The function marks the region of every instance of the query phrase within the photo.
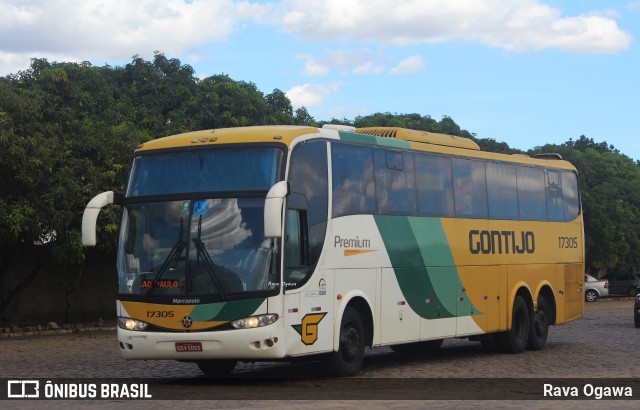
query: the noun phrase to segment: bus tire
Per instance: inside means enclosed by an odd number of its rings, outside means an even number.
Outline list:
[[[339,340],[339,351],[328,354],[326,364],[331,372],[338,376],[352,376],[358,373],[362,366],[364,356],[365,340],[364,326],[361,318],[358,312],[355,308],[349,306],[345,310],[341,322]]]
[[[211,377],[224,377],[229,375],[235,367],[237,363],[237,360],[225,359],[221,359],[217,360],[215,359],[213,360],[204,360],[196,362],[196,363],[199,368],[206,376]]]
[[[537,309],[531,317],[531,320],[529,334],[529,338],[527,348],[531,350],[541,350],[545,347],[548,335],[551,317],[549,305],[544,297],[540,295],[538,298]]]
[[[497,335],[497,341],[499,350],[504,353],[520,353],[524,351],[528,343],[530,326],[530,314],[525,300],[519,295],[515,297],[513,305],[512,320],[511,329]]]

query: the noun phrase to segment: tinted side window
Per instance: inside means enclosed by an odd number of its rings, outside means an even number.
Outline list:
[[[387,151],[379,149],[375,151],[375,169],[376,191],[378,212],[381,214],[389,214],[412,215],[416,213],[415,177],[412,154],[395,151]]]
[[[327,176],[328,172],[326,148],[326,142],[309,142],[297,145],[294,149],[291,156],[291,163],[289,173],[289,180],[291,187],[291,191],[302,195],[306,199],[308,206],[308,216],[310,225],[314,225],[318,223],[326,221],[328,210],[328,180]]]
[[[453,159],[454,196],[455,204],[456,216],[464,218],[487,218],[488,213],[487,206],[485,162],[463,159]]]
[[[418,210],[421,215],[451,217],[455,215],[454,207],[451,159],[446,157],[416,154],[415,159],[416,182],[418,202]]]
[[[547,170],[546,186],[547,208],[549,221],[562,221],[565,219],[564,214],[564,204],[560,174],[558,171]]]
[[[544,170],[540,168],[522,167],[516,167],[517,171],[517,177],[518,195],[520,219],[527,220],[547,220],[547,214],[545,188]]]
[[[290,209],[286,211],[286,219],[285,224],[286,228],[285,233],[284,255],[285,263],[285,269],[289,270],[303,266],[305,264],[303,256],[304,255],[303,242],[303,238],[300,214],[300,210],[292,210]]]
[[[565,220],[569,221],[574,219],[580,214],[580,206],[578,184],[576,174],[572,172],[562,172],[561,174],[563,198],[564,200],[564,214]]]
[[[333,192],[333,218],[351,214],[372,214],[376,212],[376,199],[373,169],[373,153],[371,147],[363,147],[334,143],[332,147],[332,160],[333,180],[332,184]]]
[[[295,209],[287,209],[285,222],[284,253],[284,270],[283,281],[285,289],[290,289],[302,286],[309,278],[313,272],[313,266],[310,262],[308,256],[308,236],[306,228],[308,224],[306,211]]]
[[[501,219],[519,219],[517,188],[516,181],[516,171],[513,165],[507,164],[487,163],[487,185],[489,201],[489,214],[490,218]]]
[[[288,206],[286,224],[287,233],[285,239],[285,289],[300,286],[305,283],[316,265],[322,250],[326,230],[328,211],[328,184],[327,141],[313,141],[296,145],[293,149],[289,171],[289,179],[291,191],[287,201]]]

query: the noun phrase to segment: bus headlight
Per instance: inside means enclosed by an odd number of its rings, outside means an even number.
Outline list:
[[[118,327],[123,329],[137,331],[141,331],[147,329],[148,323],[138,320],[130,318],[124,317],[118,317]]]
[[[270,325],[276,322],[279,316],[276,314],[267,314],[263,315],[253,316],[232,321],[231,324],[234,328],[239,329],[255,328]]]

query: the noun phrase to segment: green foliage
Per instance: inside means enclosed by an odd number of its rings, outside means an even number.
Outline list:
[[[84,259],[84,250],[82,245],[80,232],[76,231],[72,231],[62,236],[61,240],[56,240],[53,244],[51,252],[53,261],[61,265],[78,263]]]
[[[295,112],[295,116],[294,121],[296,125],[317,127],[318,123],[314,119],[309,113],[305,107],[300,107]]]

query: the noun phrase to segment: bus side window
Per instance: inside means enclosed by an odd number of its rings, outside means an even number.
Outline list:
[[[453,193],[453,185],[451,159],[446,157],[431,155],[415,154],[415,168],[417,192],[419,212],[420,215],[431,216],[453,217],[455,215]]]
[[[548,219],[547,210],[547,204],[545,186],[545,178],[543,169],[523,166],[518,166],[516,169],[519,207],[520,220],[536,220],[543,221]]]
[[[371,147],[352,146],[333,142],[331,151],[333,172],[333,218],[347,215],[366,214],[373,214],[377,212],[374,171],[373,151]]]
[[[300,283],[304,281],[309,273],[308,259],[307,254],[307,239],[306,228],[307,224],[305,211],[294,209],[288,209],[286,213],[284,247],[284,261],[285,265],[284,282],[285,288],[295,288]]]
[[[453,162],[454,196],[456,216],[462,218],[488,218],[488,213],[486,179],[485,163],[481,161],[455,158]]]
[[[378,209],[378,214],[415,215],[417,212],[416,201],[414,164],[413,159],[413,154],[399,151],[390,151],[378,149],[374,151],[375,173],[376,192]]]
[[[564,204],[561,183],[559,172],[548,170],[547,175],[546,187],[547,191],[547,202],[548,220],[553,221],[564,221]]]
[[[293,240],[298,238],[298,245],[293,246],[293,242],[285,242],[284,248],[285,252],[285,266],[289,268],[284,275],[285,289],[289,289],[302,286],[309,278],[319,259],[324,242],[327,224],[328,210],[328,176],[327,141],[312,141],[302,143],[295,146],[292,152],[288,178],[291,192],[287,199],[287,211],[285,232]],[[287,274],[291,275],[295,280],[287,280]],[[287,249],[288,244],[293,247]]]
[[[565,221],[570,221],[576,218],[580,213],[580,201],[579,197],[577,175],[572,172],[562,172],[561,175],[563,199],[564,201],[564,213]]]
[[[489,217],[492,219],[519,219],[519,215],[516,174],[515,168],[512,164],[494,163],[486,163],[488,197],[489,201]]]

